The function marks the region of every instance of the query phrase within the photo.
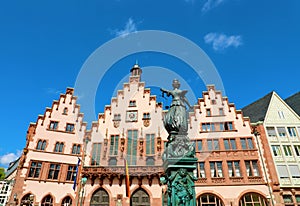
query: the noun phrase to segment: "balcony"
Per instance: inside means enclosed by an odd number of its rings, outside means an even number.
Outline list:
[[[275,162],[284,162],[284,158],[281,156],[275,156],[274,158]]]
[[[292,181],[294,185],[300,185],[300,178],[292,178]]]
[[[290,178],[280,178],[280,184],[283,185],[291,185],[291,181]]]

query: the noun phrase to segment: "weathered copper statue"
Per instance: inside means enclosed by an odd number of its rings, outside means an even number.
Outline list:
[[[172,96],[172,102],[170,106],[170,108],[164,119],[164,125],[169,134],[186,134],[188,129],[188,125],[186,108],[185,104],[187,104],[189,108],[192,108],[184,94],[188,93],[187,92],[187,90],[180,90],[180,84],[179,80],[175,79],[173,81],[172,87],[173,85],[173,90],[168,90],[161,88],[162,93],[165,94],[166,92],[167,96]]]

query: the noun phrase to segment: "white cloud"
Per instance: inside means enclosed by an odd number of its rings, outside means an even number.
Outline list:
[[[115,31],[116,36],[119,36],[124,37],[131,33],[136,32],[137,30],[136,24],[131,17],[130,19],[129,17],[128,21],[127,21],[125,26],[124,29]]]
[[[7,165],[11,162],[15,160],[21,155],[21,151],[17,151],[16,155],[15,153],[9,153],[2,156],[0,156],[0,165]]]
[[[236,35],[228,36],[224,34],[212,33],[208,33],[204,38],[205,43],[210,44],[212,44],[214,50],[217,51],[223,50],[227,48],[232,46],[236,48],[242,45],[242,38],[240,35]]]
[[[218,6],[226,0],[206,0],[203,6],[201,11],[204,13]]]

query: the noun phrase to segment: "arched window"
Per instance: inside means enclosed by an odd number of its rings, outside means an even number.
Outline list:
[[[34,196],[30,193],[24,196],[23,197],[21,200],[21,205],[27,205],[25,206],[29,205],[27,206],[31,205],[32,201],[33,203],[33,198]]]
[[[68,196],[64,198],[62,202],[61,206],[72,206],[72,200],[70,196]]]
[[[44,197],[41,203],[41,206],[53,206],[53,199],[51,195],[46,195],[48,196]]]
[[[37,145],[36,149],[39,150],[41,150],[42,146],[42,140],[39,140],[37,144]]]
[[[54,152],[62,152],[63,151],[64,143],[60,142],[62,143],[58,142],[55,144],[55,147]]]
[[[245,193],[247,194],[243,195],[239,202],[239,206],[267,206],[268,204],[267,205],[267,201],[262,195],[255,193]]]
[[[150,206],[150,198],[146,191],[142,189],[139,189],[135,191],[132,195],[130,200],[131,204],[129,205],[136,206]]]
[[[68,111],[68,108],[66,106],[63,111],[63,114],[66,115],[67,115]]]
[[[44,140],[42,144],[41,150],[45,150],[46,144],[46,140]]]
[[[207,193],[202,195],[197,198],[197,206],[224,206],[224,204],[220,198],[213,194]]]
[[[107,192],[102,188],[101,188],[94,192],[94,194],[93,194],[90,202],[90,206],[108,206],[110,205],[109,196]]]

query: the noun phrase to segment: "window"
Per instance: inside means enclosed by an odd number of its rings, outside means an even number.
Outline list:
[[[91,196],[90,206],[109,206],[110,204],[109,198],[110,200],[108,193],[102,188],[101,188],[99,189],[93,193],[92,198]]]
[[[46,140],[39,140],[37,144],[37,145],[36,149],[39,150],[40,150],[44,151],[46,146]]]
[[[146,155],[153,155],[155,152],[155,135],[153,134],[146,134]]]
[[[279,145],[272,145],[271,148],[272,146],[272,150],[275,157],[278,156],[282,156],[282,154],[281,149]]]
[[[81,146],[80,144],[74,144],[72,147],[72,154],[80,154]]]
[[[276,137],[276,135],[277,137],[276,132],[274,127],[266,127],[267,133],[269,137]]]
[[[67,115],[68,111],[68,108],[66,106],[63,111],[63,114],[66,115]]]
[[[211,109],[206,109],[206,116],[212,116],[211,113]]]
[[[197,206],[224,206],[224,203],[221,201],[222,200],[213,194],[204,194],[202,195],[201,196],[197,198]]]
[[[63,142],[57,142],[55,145],[54,152],[59,152],[59,153],[63,152],[64,144]]]
[[[286,137],[287,135],[286,136],[286,131],[284,127],[277,127],[277,130],[280,137]]]
[[[114,114],[114,119],[112,120],[116,121],[120,121],[121,119],[121,114]]]
[[[42,165],[42,163],[40,162],[32,161],[30,167],[28,177],[37,178],[39,178]]]
[[[61,206],[72,206],[72,200],[70,196],[68,196],[64,198],[62,202]]]
[[[48,196],[44,197],[41,203],[41,206],[53,206],[53,199],[51,195],[46,195]]]
[[[74,124],[67,123],[66,128],[66,132],[73,132],[74,128]]]
[[[287,168],[287,166],[283,165],[278,165],[277,168],[280,179],[286,179],[287,178],[288,179],[289,178],[289,174]]]
[[[207,145],[208,151],[217,150],[219,150],[219,144],[218,139],[208,139],[207,141]]]
[[[292,149],[290,145],[283,145],[283,148],[285,156],[293,156],[292,151]]]
[[[293,195],[283,195],[283,199],[284,203],[293,203],[292,196]],[[294,205],[292,204],[287,204],[290,205]]]
[[[58,126],[58,121],[51,121],[49,127],[50,130],[57,130]]]
[[[146,160],[146,165],[149,166],[153,166],[155,163],[155,161],[153,157],[148,157]]]
[[[196,140],[197,146],[198,147],[196,147],[198,152],[201,151],[202,151],[203,143],[202,145],[202,140]]]
[[[211,177],[223,177],[222,166],[222,162],[210,162],[210,165]]]
[[[245,161],[247,175],[250,177],[253,176],[260,176],[258,168],[257,160],[252,160],[248,161]]]
[[[239,206],[265,206],[269,205],[267,201],[262,195],[255,193],[247,193],[243,196],[242,197],[239,202]]]
[[[150,119],[150,113],[143,113],[143,119]]]
[[[296,203],[299,203],[300,203],[300,195],[295,195]],[[298,204],[298,205],[299,205],[300,204]]]
[[[289,165],[288,168],[289,166],[290,173],[293,179],[294,178],[300,178],[300,171],[298,165]]]
[[[240,174],[240,168],[239,161],[228,161],[227,164],[228,165],[229,177],[238,177],[242,176]]]
[[[219,115],[222,116],[224,115],[224,109],[223,108],[219,108]]]
[[[214,99],[212,99],[211,102],[212,105],[215,105],[216,104],[216,100]]]
[[[297,156],[299,157],[300,155],[300,145],[294,145],[294,147],[296,155]]]
[[[224,139],[224,144],[225,150],[236,150],[236,140],[234,139]]]
[[[116,166],[117,164],[117,159],[115,157],[111,157],[109,160],[109,163],[107,163],[111,166]]]
[[[66,180],[69,181],[74,181],[76,177],[76,165],[72,166],[68,166],[68,168]]]
[[[240,141],[241,141],[242,149],[253,149],[254,148],[253,145],[252,138],[241,138]]]
[[[130,202],[131,202],[130,205],[133,206],[150,206],[150,198],[146,191],[140,188],[135,191],[131,197]]]
[[[225,122],[224,125],[224,129],[225,131],[229,131],[233,130],[233,123],[231,122]]]
[[[48,177],[46,178],[51,179],[55,180],[58,179],[58,175],[60,170],[60,164],[50,164],[49,172],[48,173]]]
[[[284,113],[283,111],[278,111],[278,114],[280,119],[284,119],[285,118]]]
[[[108,154],[113,155],[118,155],[119,143],[119,135],[111,135],[110,138],[110,153]]]
[[[129,103],[129,107],[135,107],[136,105],[136,101],[134,100],[130,100]]]
[[[205,178],[206,177],[205,172],[205,167],[203,166],[205,166],[204,162],[199,162],[199,166],[198,177],[201,178]]]
[[[294,127],[287,127],[288,131],[290,137],[296,137],[297,136],[296,132],[296,128]]]
[[[100,165],[101,148],[101,143],[94,143],[93,145],[92,154],[92,158],[91,165]]]
[[[128,130],[127,147],[127,160],[129,165],[136,165],[137,148],[137,140],[138,130]]]

